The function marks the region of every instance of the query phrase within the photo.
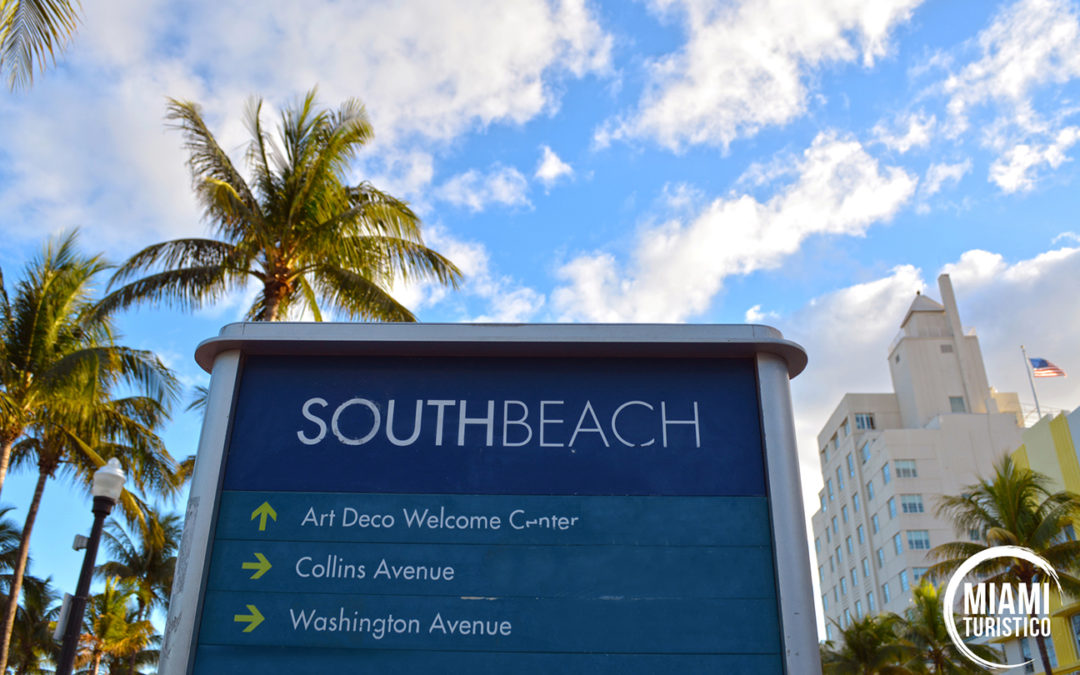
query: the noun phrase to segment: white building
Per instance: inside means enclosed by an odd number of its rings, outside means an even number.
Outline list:
[[[820,508],[811,519],[828,637],[838,636],[833,622],[842,626],[866,614],[887,611],[902,613],[910,600],[910,589],[932,563],[925,555],[930,548],[958,538],[950,523],[935,516],[940,495],[959,495],[964,487],[991,473],[994,462],[1021,444],[1022,417],[1016,393],[998,393],[989,386],[978,340],[973,331],[963,332],[949,275],[941,275],[938,280],[943,305],[921,294],[915,297],[887,354],[894,392],[871,394],[846,393],[817,437],[825,489],[820,494]]]

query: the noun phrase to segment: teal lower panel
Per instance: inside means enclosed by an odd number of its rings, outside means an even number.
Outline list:
[[[571,654],[549,653],[417,652],[382,650],[295,649],[204,646],[197,650],[193,675],[324,675],[328,674],[431,675],[481,674],[515,675],[654,675],[661,673],[684,675],[704,674],[743,675],[780,675],[783,671],[780,654]]]

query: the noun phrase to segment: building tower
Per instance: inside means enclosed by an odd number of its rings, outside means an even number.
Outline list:
[[[811,517],[827,634],[831,640],[839,635],[834,623],[843,627],[864,615],[889,611],[901,613],[910,601],[910,590],[932,563],[925,554],[934,546],[969,534],[957,535],[950,522],[936,517],[939,496],[960,494],[963,487],[991,474],[993,462],[1019,446],[1023,421],[1016,393],[999,393],[989,386],[979,344],[973,330],[963,332],[949,275],[938,277],[942,304],[918,293],[900,324],[900,332],[887,350],[893,389],[893,393],[846,393],[818,435],[823,481],[819,510]]]

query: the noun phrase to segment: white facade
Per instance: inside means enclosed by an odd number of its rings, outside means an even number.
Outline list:
[[[918,294],[902,321],[900,331],[887,352],[894,393],[845,395],[817,437],[825,486],[819,496],[820,508],[812,518],[819,579],[828,635],[836,637],[834,622],[842,626],[863,615],[888,611],[902,613],[910,602],[910,589],[932,562],[925,555],[930,548],[959,538],[948,521],[935,516],[940,496],[960,494],[964,487],[991,473],[993,463],[1019,445],[1022,421],[1017,395],[997,393],[989,386],[979,345],[973,330],[963,334],[949,277],[943,274],[938,281],[944,305]]]

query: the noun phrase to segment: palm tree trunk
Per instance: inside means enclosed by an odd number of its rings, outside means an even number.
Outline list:
[[[8,470],[10,462],[10,458],[14,443],[17,437],[4,438],[0,447],[0,493],[2,493],[3,484],[5,480]]]
[[[44,470],[39,470],[39,476],[22,532],[16,565],[13,571],[7,609],[2,626],[0,626],[0,673],[6,673],[14,624],[18,607],[18,603],[29,554],[29,542],[38,511],[43,492],[49,473]]]
[[[1045,675],[1052,675],[1053,672],[1045,642],[1045,637],[1040,634],[1035,637],[1044,671]]]
[[[101,661],[103,656],[103,651],[95,650],[92,657],[90,671],[91,675],[98,675]]]

